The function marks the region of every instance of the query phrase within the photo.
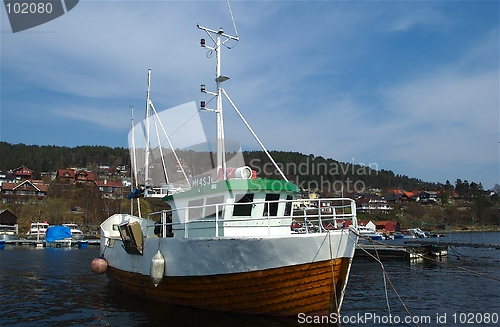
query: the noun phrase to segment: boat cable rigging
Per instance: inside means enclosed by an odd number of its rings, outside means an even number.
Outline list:
[[[390,304],[389,302],[388,293],[387,280],[389,283],[393,291],[401,303],[403,307],[411,319],[413,316],[397,291],[388,274],[379,256],[377,249],[375,245],[375,241],[369,237],[363,236],[356,232],[357,236],[365,239],[373,244],[375,252],[377,256],[376,257],[370,253],[362,247],[359,247],[370,257],[371,257],[380,264],[383,274],[384,285],[384,289],[387,307],[389,316],[391,316]],[[412,319],[412,321],[415,325],[415,326],[419,327],[419,325]],[[392,320],[391,323],[394,327],[394,323]]]

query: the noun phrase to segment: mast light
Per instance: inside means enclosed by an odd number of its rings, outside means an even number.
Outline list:
[[[204,92],[206,91],[205,86],[203,83],[200,87],[201,92],[205,93]]]
[[[205,47],[205,40],[203,37],[200,41],[200,43],[201,47]]]
[[[201,108],[205,108],[205,101],[201,101],[200,104],[200,106]]]

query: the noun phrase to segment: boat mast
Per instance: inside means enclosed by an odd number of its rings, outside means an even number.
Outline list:
[[[211,51],[215,51],[216,55],[216,92],[210,92],[205,89],[205,85],[201,85],[201,92],[213,95],[216,97],[216,109],[211,109],[205,108],[205,102],[201,101],[201,109],[214,112],[216,113],[217,131],[217,174],[222,170],[222,178],[227,180],[226,167],[226,162],[224,138],[223,109],[222,102],[223,89],[220,84],[230,78],[221,74],[221,46],[225,44],[227,41],[232,40],[238,41],[240,37],[225,34],[222,28],[217,31],[213,30],[197,25],[198,28],[204,30],[212,40],[214,43],[214,47],[210,47],[205,44],[205,39],[201,39],[200,43],[203,48],[207,48]],[[224,41],[220,40],[225,37]]]
[[[144,192],[147,193],[150,185],[149,176],[149,141],[150,143],[149,136],[149,132],[150,126],[149,128],[150,108],[150,85],[151,69],[148,69],[147,91],[146,108],[146,112],[145,121],[146,125],[145,127],[146,131],[145,158],[145,188]]]
[[[217,92],[210,92],[205,89],[205,85],[201,84],[201,92],[209,94],[217,97],[216,110],[205,108],[205,102],[201,100],[201,109],[217,113],[217,175],[222,168],[222,177],[225,181],[227,178],[224,143],[224,134],[222,112],[222,95],[224,94],[230,103],[254,137],[284,180],[288,181],[284,173],[274,160],[268,151],[243,116],[236,106],[221,86],[221,83],[229,79],[229,77],[221,75],[220,66],[220,52],[221,46],[230,40],[239,41],[239,38],[229,1],[227,1],[229,10],[236,36],[232,36],[225,33],[221,27],[218,31],[213,30],[197,25],[198,28],[204,30],[214,43],[214,47],[206,46],[205,39],[201,39],[200,43],[202,48],[206,48],[216,52],[216,82]],[[225,40],[221,42],[221,38],[225,38]],[[215,38],[211,36],[215,34]]]

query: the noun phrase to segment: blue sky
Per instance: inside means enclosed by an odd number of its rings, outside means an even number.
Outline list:
[[[295,151],[348,162],[367,164],[431,182],[454,182],[458,178],[479,183],[489,189],[499,182],[499,1],[232,1],[231,5],[240,39],[235,47],[222,53],[222,72],[231,78],[223,86],[269,150]],[[13,34],[3,5],[1,11],[1,76],[0,140],[12,143],[67,146],[96,145],[127,148],[127,136],[130,125],[130,106],[137,108],[136,115],[141,115],[145,107],[147,69],[152,68],[151,97],[158,111],[193,101],[209,101],[210,97],[199,92],[200,83],[214,89],[214,58],[207,58],[207,51],[199,47],[199,38],[208,38],[195,24],[234,33],[226,1],[80,1],[74,9],[59,18],[34,28]],[[259,148],[232,110],[225,104],[226,136],[238,140],[247,151]],[[215,133],[212,127],[214,116],[203,112],[203,123],[209,138]]]

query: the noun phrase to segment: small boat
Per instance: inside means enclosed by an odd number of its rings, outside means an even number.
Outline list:
[[[18,238],[18,224],[14,225],[0,224],[0,240],[6,241],[17,240]]]
[[[383,238],[383,237],[382,233],[376,231],[368,227],[364,226],[358,226],[358,231],[360,236],[364,237],[368,237],[372,239],[373,240],[382,240]]]
[[[82,240],[84,239],[84,235],[82,231],[79,228],[77,224],[73,223],[66,223],[62,225],[70,228],[71,236],[71,238],[76,241]]]
[[[412,229],[403,230],[402,233],[405,239],[410,238],[425,238],[427,237],[425,233],[419,228],[410,228]]]
[[[41,223],[39,222],[35,222],[37,223],[31,223],[30,229],[27,234],[26,238],[29,240],[37,240],[37,241],[41,240],[45,240],[46,232],[49,227],[49,223],[45,222]]]
[[[216,109],[207,109],[203,101],[200,106],[202,110],[215,113],[217,125],[216,161],[204,167],[197,156],[206,155],[212,158],[211,151],[194,151],[194,147],[170,145],[171,140],[167,132],[165,139],[157,142],[158,132],[137,134],[146,138],[137,143],[133,127],[130,134],[132,167],[137,165],[136,158],[141,155],[146,162],[135,169],[136,191],[127,196],[133,204],[137,197],[160,197],[166,204],[167,209],[143,217],[139,214],[113,214],[100,225],[100,257],[93,260],[91,266],[93,273],[106,273],[111,283],[123,290],[155,301],[219,311],[282,316],[295,316],[300,313],[332,313],[339,314],[344,296],[357,241],[356,203],[350,198],[308,199],[295,199],[300,193],[299,188],[288,180],[221,86],[229,78],[220,74],[220,52],[227,40],[239,41],[237,37],[226,34],[222,29],[215,31],[198,25],[216,44],[211,48],[201,39],[201,46],[216,53],[216,92],[208,92],[202,84],[201,91],[217,97]],[[244,165],[236,165],[238,152],[225,151],[229,141],[223,135],[222,96],[226,97],[280,174],[282,179],[258,179],[254,170]],[[151,125],[165,130],[150,99],[150,74],[149,70],[145,121],[135,126],[143,126],[148,132]],[[187,181],[178,184],[172,183],[172,176],[188,176]],[[149,170],[157,166],[163,166],[159,174],[150,174]],[[190,137],[197,132],[190,128],[184,136]],[[184,113],[192,123],[192,116],[182,109],[177,116]],[[181,131],[175,128],[176,136],[183,135]],[[167,123],[174,125],[175,115]],[[155,183],[155,175],[164,179]],[[300,225],[309,227],[296,232]],[[191,166],[190,175],[184,172]],[[170,162],[172,167],[165,166]]]
[[[48,227],[46,231],[45,244],[46,247],[60,248],[63,247],[70,247],[72,244],[72,237],[71,232],[69,227],[61,225],[52,226]]]
[[[391,232],[391,234],[394,240],[395,239],[404,239],[404,237],[403,233],[399,232]]]

